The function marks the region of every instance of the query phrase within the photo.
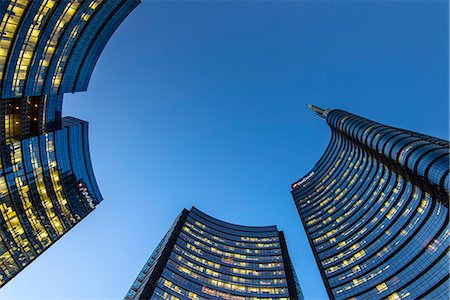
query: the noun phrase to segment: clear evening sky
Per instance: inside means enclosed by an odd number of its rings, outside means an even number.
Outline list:
[[[95,172],[104,200],[97,209],[4,287],[0,292],[0,297],[8,299],[122,299],[147,259],[182,209],[194,206],[222,220],[243,225],[276,225],[285,232],[288,247],[306,299],[325,299],[326,293],[290,193],[290,184],[307,174],[322,154],[330,138],[329,127],[306,107],[307,103],[346,110],[379,122],[448,139],[448,57],[448,1],[337,1],[212,1],[144,1],[125,21],[110,40],[97,65],[87,92],[65,96],[64,114],[90,121],[90,149]]]

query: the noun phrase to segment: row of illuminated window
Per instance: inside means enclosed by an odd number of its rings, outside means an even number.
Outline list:
[[[338,223],[339,222],[357,208],[357,206],[355,206],[350,210],[344,213],[344,215],[339,217],[332,217],[332,213],[336,214],[340,211],[335,209],[343,206],[343,212],[350,205],[349,201],[352,197],[352,194],[346,195],[348,191],[353,191],[353,199],[358,198],[357,193],[363,183],[363,178],[359,179],[358,185],[352,186],[355,180],[360,176],[357,172],[353,178],[350,182],[350,186],[345,187],[341,192],[340,188],[335,190],[334,194],[339,194],[336,196],[328,197],[320,203],[321,208],[323,205],[322,211],[322,215],[326,209],[329,217],[322,221],[323,225],[317,222],[321,219],[317,217],[317,212],[314,216],[314,219],[310,220],[307,225],[309,225],[313,228],[312,226],[318,223],[316,230],[324,225],[328,224],[331,220],[335,219]],[[326,206],[324,205],[328,204],[333,205],[332,203],[338,203],[339,206]],[[374,180],[375,182],[379,177],[379,173]],[[337,201],[343,197],[345,198],[341,201]],[[371,171],[374,172],[375,168]],[[365,192],[368,193],[368,191]]]
[[[219,257],[228,258],[234,260],[242,261],[252,263],[257,263],[257,262],[261,263],[272,262],[281,260],[281,255],[270,255],[250,256],[242,254],[226,251],[221,250],[215,247],[212,247],[205,244],[188,235],[181,231],[180,238],[185,242],[194,245],[197,247],[199,251],[205,251]]]
[[[164,278],[165,277],[160,277],[159,281],[158,279],[158,284],[162,284],[165,287],[176,293],[177,295],[186,297],[188,299],[192,299],[196,300],[201,299],[197,294],[193,292],[189,292],[181,288],[175,284],[171,281]],[[182,299],[174,295],[172,295],[165,291],[163,291],[157,288],[154,293],[152,299],[155,295],[160,297],[163,299],[175,300]]]
[[[228,258],[222,258],[220,263],[210,260],[210,256],[206,254],[200,256],[192,254],[190,251],[194,251],[197,255],[198,253],[196,248],[190,247],[186,250],[179,245],[175,245],[174,249],[177,254],[178,252],[181,256],[186,257],[206,267],[213,268],[223,273],[230,274],[237,274],[247,276],[266,278],[279,278],[280,276],[284,276],[284,270],[258,270],[256,265],[254,265],[244,262],[229,261]]]
[[[63,49],[60,54],[57,62],[55,68],[55,73],[52,78],[52,88],[53,92],[57,92],[62,81],[67,62],[68,62],[69,54],[76,41],[79,39],[79,32],[81,32],[86,25],[89,20],[103,1],[104,0],[92,0],[87,9],[81,16],[81,18],[77,24],[72,28],[70,35],[68,39],[65,43]]]
[[[359,241],[349,247],[347,251],[337,252],[331,257],[323,261],[322,264],[325,266],[329,264],[334,263],[337,261],[342,261],[341,266],[334,266],[326,270],[326,273],[333,273],[350,264],[357,260],[355,256],[354,256],[347,260],[343,258],[347,256],[353,252],[357,250],[362,244],[370,244],[366,249],[369,253],[373,253],[376,249],[380,247],[379,245],[383,243],[385,239],[391,236],[392,232],[398,232],[400,237],[406,236],[411,229],[415,223],[411,223],[408,227],[402,229],[403,225],[403,222],[397,222],[392,226],[388,230],[384,229],[386,225],[389,225],[389,219],[384,221],[383,220],[384,224],[378,224],[375,230],[370,230],[371,234],[368,239],[366,237],[362,240],[361,236],[356,235],[353,240],[344,240],[339,243],[339,247],[343,247],[347,244],[350,244],[354,241]],[[369,230],[364,226],[360,233],[365,233]],[[379,233],[384,232],[384,237],[382,238],[379,237]],[[328,251],[327,254],[324,254],[321,256],[330,255],[331,251]],[[403,199],[397,203],[402,206]],[[372,223],[378,219],[377,217],[372,219]],[[356,224],[355,227],[360,228],[360,224]],[[406,217],[400,220],[406,221]]]
[[[0,26],[0,81],[3,77],[4,68],[7,64],[8,53],[10,52],[11,45],[13,41],[13,38],[21,21],[25,11],[31,1],[25,0],[11,0],[3,16]]]
[[[309,209],[315,205],[315,203],[312,203],[310,199],[311,198],[321,192],[325,187],[330,184],[324,184],[332,175],[336,169],[342,159],[343,155],[345,154],[347,150],[343,149],[339,157],[334,164],[330,170],[328,162],[333,160],[332,159],[326,160],[326,167],[319,170],[321,171],[314,170],[315,174],[314,179],[323,178],[313,187],[307,188],[302,190],[298,188],[294,196],[300,204],[301,209]],[[341,140],[338,140],[338,148],[341,143]],[[323,175],[321,173],[328,171],[327,174]],[[326,157],[324,155],[322,158]]]
[[[231,246],[229,241],[225,241],[220,243],[213,241],[214,240],[212,235],[204,231],[200,231],[194,226],[190,223],[186,222],[182,230],[187,234],[198,240],[210,245],[214,247],[220,248],[226,251],[233,251],[231,252],[247,255],[274,255],[282,253],[279,248],[271,249],[261,249],[263,250],[252,248],[246,248]],[[280,247],[278,243],[272,243],[271,245],[276,247]]]
[[[380,218],[367,216],[367,217],[375,227],[375,229],[369,228],[362,225],[362,221],[357,223],[354,227],[360,229],[358,233],[351,238],[346,239],[340,242],[336,250],[331,250],[321,253],[320,257],[325,257],[330,255],[334,256],[323,261],[324,265],[332,263],[350,254],[353,251],[343,252],[337,252],[337,255],[333,255],[333,252],[345,246],[351,250],[356,250],[363,244],[367,244],[371,245],[366,249],[376,249],[386,239],[393,233],[397,233],[401,236],[406,236],[410,230],[414,227],[418,219],[409,224],[404,224],[407,220],[406,216],[412,209],[406,208],[404,210],[403,217],[393,224],[392,225],[388,218],[383,220],[383,223],[379,224],[374,223]],[[401,207],[406,198],[401,198],[401,200],[397,202],[397,206]],[[367,238],[363,238],[362,234],[364,234],[369,231],[371,235]],[[384,235],[381,239],[379,235],[384,231]],[[387,225],[390,229],[384,229]]]
[[[62,13],[59,17],[48,38],[40,60],[38,64],[37,71],[34,78],[36,91],[38,91],[42,88],[47,70],[60,42],[62,35],[74,17],[76,13],[81,7],[81,2],[73,1],[67,5]],[[82,16],[80,21],[77,23],[88,21],[94,10],[88,9]],[[59,84],[61,80],[62,75],[58,72],[52,79],[52,84]],[[64,44],[64,50],[66,50],[72,39],[76,37],[76,33],[72,31],[68,40]],[[57,64],[58,65],[67,58],[66,51],[61,51]],[[79,27],[81,24],[77,24],[74,29]]]
[[[207,236],[212,239],[220,242],[224,244],[232,244],[236,246],[236,247],[253,249],[252,248],[279,248],[278,237],[273,237],[263,238],[265,242],[260,241],[256,242],[242,242],[234,240],[227,239],[222,236],[220,237],[215,234],[224,234],[219,232],[212,228],[210,228],[204,224],[192,219],[188,218],[188,222],[186,222],[186,225],[199,233],[199,234]],[[245,240],[249,237],[241,236],[240,235],[239,240]],[[265,240],[269,239],[269,243]]]
[[[252,274],[256,270],[251,270],[231,268],[216,271],[211,269],[212,268],[205,267],[201,264],[197,264],[192,262],[186,258],[181,255],[172,254],[172,258],[180,262],[183,266],[196,271],[222,280],[223,281],[239,283],[249,286],[249,285],[256,286],[268,286],[285,285],[286,282],[284,278],[258,279],[249,278],[245,278],[240,276],[232,275],[229,271],[231,271],[236,274],[242,273],[245,275]],[[224,273],[227,271],[229,273]]]
[[[223,241],[230,241],[232,244],[237,243],[245,243],[249,245],[249,248],[254,247],[259,247],[256,245],[270,244],[278,241],[278,232],[275,230],[263,232],[242,232],[234,230],[229,229],[225,227],[221,227],[215,224],[211,223],[207,226],[204,224],[199,222],[200,226],[196,226],[199,231],[203,232],[205,231],[210,234],[217,237]],[[188,218],[188,221],[193,224],[200,219],[195,215],[191,214]]]
[[[351,213],[356,210],[359,206],[363,204],[367,207],[374,199],[379,203],[383,201],[383,197],[379,198],[380,194],[380,191],[383,186],[379,185],[377,189],[375,188],[378,182],[374,181],[369,188],[365,189],[365,193],[361,196],[360,200],[354,202]],[[347,227],[353,225],[350,218],[343,223],[339,228],[334,228],[325,233],[319,231],[319,232],[314,235],[322,234],[322,235],[314,239],[314,243],[320,243],[324,241],[329,241],[331,237],[335,235],[336,233],[341,232]],[[371,193],[371,199],[364,201],[361,199],[366,199]],[[352,219],[357,218],[357,215],[354,215]],[[372,211],[375,207],[377,206],[372,206]],[[355,228],[357,227],[352,227]],[[331,240],[334,241],[336,240]]]
[[[338,250],[344,246],[352,243],[359,240],[362,233],[354,234],[352,238],[350,234],[361,228],[368,223],[375,223],[380,217],[376,216],[377,212],[381,217],[383,211],[384,211],[382,206],[380,210],[379,208],[382,201],[379,201],[384,199],[384,195],[381,195],[381,198],[376,198],[377,193],[375,191],[370,198],[365,201],[359,200],[355,202],[352,208],[343,215],[346,217],[348,212],[353,212],[360,204],[364,204],[361,209],[364,213],[355,214],[351,217],[347,218],[339,227],[335,229],[337,233],[338,232],[342,233],[338,236],[339,240],[335,237],[333,237],[329,240],[329,244],[333,244],[338,242],[338,247],[334,246]],[[324,249],[325,244],[318,247],[318,251],[319,250],[326,255]],[[402,200],[396,204],[400,207],[403,202]],[[341,223],[343,220],[336,220],[337,223]],[[391,196],[391,204],[394,199]],[[356,224],[354,221],[356,218]]]
[[[322,179],[316,186],[315,190],[311,192],[308,196],[308,198],[326,198],[326,199],[313,205],[308,205],[311,200],[303,204],[303,208],[311,211],[315,210],[315,214],[314,214],[305,218],[309,221],[311,219],[315,219],[317,213],[320,213],[320,210],[315,209],[317,205],[323,210],[325,206],[331,201],[329,200],[337,201],[336,196],[330,197],[326,197],[326,193],[331,189],[332,189],[337,182],[341,185],[347,181],[343,180],[346,178],[348,174],[339,175],[339,182],[335,178],[328,183],[324,183],[331,177],[336,177],[335,171],[339,164],[341,160],[338,159],[332,169],[329,170],[326,176],[322,178]],[[353,169],[360,169],[363,167],[361,166],[358,168],[360,161],[357,161]],[[337,189],[329,192],[332,195],[340,191],[336,192]],[[348,168],[352,168],[353,162],[351,162]],[[354,177],[353,178],[348,180],[352,181]],[[357,179],[355,178],[353,182]]]
[[[208,227],[216,229],[220,231],[229,233],[236,236],[263,238],[269,237],[277,234],[276,226],[243,226],[229,223],[218,220],[201,212],[195,209],[190,216],[191,218],[204,224],[208,224]]]
[[[29,68],[31,64],[35,48],[37,46],[40,34],[43,27],[42,24],[46,22],[46,18],[51,16],[50,12],[57,1],[51,0],[42,1],[27,30],[26,36],[21,46],[13,77],[13,82],[12,87],[15,92],[17,96],[20,96]]]
[[[317,185],[316,190],[322,189],[324,187],[322,186],[318,187]],[[349,170],[347,169],[344,174],[344,175],[348,173]],[[348,157],[347,160],[350,160],[350,157]],[[365,161],[365,158],[363,158],[362,161]],[[323,181],[325,181],[325,178],[323,178]],[[341,153],[341,157],[343,154],[344,153]],[[336,166],[338,164],[335,164],[335,165]],[[362,166],[358,167],[361,168],[361,167]],[[342,181],[343,180],[339,181],[342,182]],[[339,162],[335,162],[337,163]],[[311,196],[310,194],[309,196]],[[308,202],[310,202],[309,200]],[[351,168],[351,165],[350,166]]]
[[[232,294],[220,291],[210,288],[203,286],[201,287],[201,291],[203,295],[208,295],[208,297],[202,296],[197,293],[182,288],[171,281],[163,277],[161,277],[158,282],[158,286],[157,286],[153,295],[152,294],[152,299],[158,299],[158,298],[170,300],[186,299],[199,300],[203,300],[210,299],[211,297],[223,299],[234,300],[247,300],[247,297]],[[265,299],[268,300],[273,298],[262,298],[254,296],[250,298],[253,300]],[[288,298],[277,298],[280,300],[288,300]],[[165,291],[167,290],[171,292]]]
[[[369,179],[374,176],[376,177],[371,180],[372,186],[367,187],[368,182],[363,182],[361,178],[357,186],[347,187],[341,192],[340,188],[330,191],[330,196],[324,200],[320,204],[321,208],[316,210],[313,214],[306,218],[316,220],[321,220],[319,216],[324,215],[330,214],[335,211],[335,206],[331,206],[338,204],[340,206],[344,206],[351,197],[345,197],[343,201],[338,201],[335,199],[342,197],[347,192],[349,188],[355,191],[355,193],[363,187],[366,197],[371,193],[371,189],[374,188],[382,172],[382,168],[370,168],[370,174],[368,174]],[[337,180],[336,179],[332,181],[333,185]],[[319,223],[318,228],[323,224]],[[381,183],[378,187],[381,188]],[[334,195],[338,194],[338,196]]]
[[[261,286],[247,286],[242,284],[231,282],[224,281],[218,278],[211,275],[207,276],[199,274],[189,268],[179,264],[174,261],[170,260],[166,266],[166,274],[169,269],[174,268],[172,272],[176,270],[182,275],[186,276],[192,280],[199,285],[204,286],[212,287],[236,293],[252,295],[256,294],[269,294],[274,295],[283,294],[287,293],[287,288],[283,287]],[[180,284],[186,281],[184,280],[179,280]],[[181,285],[187,287],[187,285]]]
[[[211,287],[198,285],[199,284],[193,284],[193,282],[187,283],[186,279],[172,272],[164,271],[163,275],[159,278],[155,292],[153,296],[158,293],[160,297],[164,292],[168,292],[165,299],[175,299],[169,296],[181,297],[183,299],[204,299],[217,298],[233,300],[245,300],[249,299],[256,300],[270,300],[275,298],[270,295],[271,289],[266,290],[261,294],[252,293],[247,296],[237,295],[231,292],[221,291]],[[281,300],[288,300],[289,298],[281,296],[283,294],[278,294],[276,299]]]

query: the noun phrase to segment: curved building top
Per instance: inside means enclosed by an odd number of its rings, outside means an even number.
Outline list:
[[[437,195],[436,197],[448,206],[450,179],[449,170],[449,142],[438,138],[402,129],[384,125],[347,112],[335,109],[322,109],[313,105],[307,105],[320,117],[326,120],[332,131],[333,135],[338,134],[345,137],[351,143],[362,148],[395,171],[401,173],[418,184],[423,185],[426,190]],[[309,174],[292,184],[292,189],[299,187],[301,182],[305,181],[305,177],[314,176],[314,170],[328,158],[328,148],[326,152]],[[330,143],[329,148],[334,145]]]
[[[253,233],[257,233],[264,232],[262,233],[276,232],[278,231],[276,225],[268,226],[252,226],[240,225],[234,224],[220,220],[208,215],[194,207],[192,207],[191,210],[194,213],[199,217],[207,221],[217,225],[225,229],[235,231],[239,234],[243,234],[243,232]]]
[[[184,210],[155,250],[128,292],[125,299],[232,299],[240,300],[255,299],[303,299],[300,287],[291,263],[283,233],[277,230],[276,226],[254,227],[236,225],[221,221],[209,216],[193,207],[190,211]]]
[[[51,94],[72,93],[86,90],[94,67],[103,49],[113,33],[130,12],[139,4],[140,0],[123,0],[119,1],[97,0],[44,0],[40,1],[24,0],[0,1],[0,98],[15,98],[29,96],[40,96]]]

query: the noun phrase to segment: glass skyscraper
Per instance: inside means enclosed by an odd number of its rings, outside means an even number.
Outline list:
[[[73,118],[64,118],[62,129],[11,143],[0,148],[1,157],[0,182],[0,209],[1,213],[0,220],[2,227],[0,231],[0,286],[8,281],[94,209],[102,198],[97,186],[90,161],[87,139],[87,123]]]
[[[304,299],[295,273],[291,263],[283,233],[274,226],[259,227],[241,226],[224,222],[211,217],[195,208],[189,210],[183,210],[148,260],[124,299],[231,299],[235,300],[266,299]]]
[[[447,299],[449,288],[449,261],[448,252],[450,232],[448,226],[449,176],[449,142],[437,138],[397,128],[386,126],[341,110],[323,109],[310,105],[311,109],[331,127],[331,140],[324,154],[310,172],[292,185],[292,194],[329,295],[333,299]]]
[[[131,11],[139,4],[139,0],[123,0],[119,1],[99,0],[12,0],[1,1],[0,8],[0,77],[0,98],[14,98],[28,96],[41,96],[49,94],[59,94],[71,92],[85,91],[94,67],[104,47],[116,29]]]
[[[115,30],[140,1],[133,0],[110,1],[106,0],[12,0],[0,2],[0,217],[0,288],[94,209],[102,199],[93,173],[89,152],[87,122],[70,117],[61,118],[63,93],[85,91],[95,65],[104,47]]]

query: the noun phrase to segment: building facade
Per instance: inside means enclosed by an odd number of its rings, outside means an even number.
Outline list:
[[[0,288],[69,230],[92,211],[102,198],[95,179],[89,154],[88,123],[71,117],[62,118],[63,93],[86,90],[95,65],[103,49],[118,26],[141,1],[135,0],[11,0],[0,2],[0,217]]]
[[[323,109],[310,105],[311,109],[331,127],[331,140],[324,154],[310,172],[292,185],[292,194],[330,298],[335,299],[447,299],[449,287],[449,261],[448,252],[450,231],[448,225],[449,177],[449,145],[448,141],[401,129],[383,125],[341,110]]]
[[[1,287],[94,209],[102,199],[95,180],[89,156],[87,123],[73,118],[64,118],[62,129],[34,137],[11,143],[0,148],[1,159],[0,172],[0,221],[2,225],[0,245],[0,285]]]
[[[85,91],[95,65],[103,49],[116,29],[127,16],[141,1],[135,0],[110,1],[106,0],[12,0],[1,2],[0,7],[0,83],[0,98],[13,98]]]
[[[283,233],[277,230],[276,226],[258,227],[240,226],[224,222],[211,217],[193,207],[190,211],[184,210],[177,218],[168,232],[154,251],[128,292],[125,299],[229,299],[237,300],[264,299],[304,299],[295,273],[291,263]]]
[[[22,139],[42,134],[42,133],[60,129],[62,124],[61,115],[62,117],[62,106],[63,94],[58,94],[54,95],[50,95],[30,97],[14,98],[0,99],[0,145],[5,145],[12,142],[22,140]]]

